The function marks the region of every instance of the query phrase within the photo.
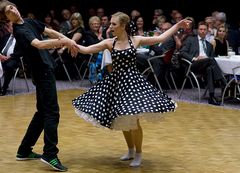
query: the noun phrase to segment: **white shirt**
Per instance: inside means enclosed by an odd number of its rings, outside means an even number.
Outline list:
[[[199,56],[203,56],[207,57],[206,53],[205,53],[203,45],[204,47],[205,46],[206,49],[206,41],[204,38],[204,46],[202,41],[201,39],[203,39],[199,36],[198,35],[199,45]]]
[[[10,57],[11,54],[13,53],[16,42],[16,40],[14,37],[12,43],[8,49],[7,54],[6,52],[5,56]],[[13,35],[11,34],[5,46],[2,50],[2,53],[6,47],[7,46],[9,41],[10,41],[11,37],[13,37]]]

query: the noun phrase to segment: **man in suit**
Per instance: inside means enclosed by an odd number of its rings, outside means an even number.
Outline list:
[[[187,59],[192,62],[192,66],[191,70],[195,73],[197,74],[201,74],[205,76],[207,84],[209,91],[209,98],[208,103],[211,104],[216,105],[220,105],[220,101],[219,103],[214,96],[214,82],[216,81],[220,81],[223,85],[227,84],[218,65],[214,58],[214,52],[213,47],[205,38],[207,34],[208,30],[208,27],[206,23],[201,21],[198,25],[198,30],[196,31],[199,33],[195,36],[191,36],[186,39],[183,44],[181,49],[180,50],[180,54],[182,57]]]
[[[19,67],[20,59],[21,55],[22,55],[19,49],[15,48],[16,47],[15,45],[16,41],[12,34],[12,23],[10,22],[8,22],[4,25],[8,26],[8,31],[10,31],[3,36],[2,37],[0,43],[0,52],[1,50],[0,59],[1,63],[2,63],[4,75],[4,82],[2,88],[0,85],[0,96],[2,96],[6,95],[9,84],[14,74],[16,69]]]

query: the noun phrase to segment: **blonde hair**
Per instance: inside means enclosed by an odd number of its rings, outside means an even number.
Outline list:
[[[84,28],[84,22],[82,18],[82,15],[80,13],[76,12],[77,13],[73,13],[70,18],[70,22],[71,21],[75,19],[79,22],[79,26],[83,28]]]
[[[94,16],[90,17],[89,21],[89,25],[90,25],[95,21],[96,21],[100,23],[101,23],[101,21],[99,17],[97,16]]]
[[[158,25],[166,22],[167,18],[165,17],[167,16],[161,15],[157,17],[156,22]]]
[[[219,38],[218,33],[218,32],[222,27],[224,29],[226,34],[225,33],[225,38],[223,39],[226,39],[228,32],[228,27],[225,25],[224,24],[220,25],[217,29],[216,36],[215,38]]]
[[[128,25],[130,21],[130,17],[126,14],[122,12],[117,12],[113,14],[112,17],[118,17],[120,25],[126,25],[127,26]]]

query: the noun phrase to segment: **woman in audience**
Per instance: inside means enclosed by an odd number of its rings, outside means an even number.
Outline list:
[[[226,38],[227,38],[227,32],[228,30],[226,26],[224,25],[222,25],[218,27],[217,30],[216,36],[214,40],[211,41],[213,42],[211,42],[213,46],[214,50],[216,56],[227,56],[228,52],[228,48],[229,46],[228,42]]]
[[[92,16],[89,20],[89,30],[85,32],[85,40],[84,45],[87,46],[92,45],[98,43],[102,40],[103,40],[101,29],[101,21],[99,17],[97,16]],[[92,57],[91,62],[89,65],[89,73],[88,77],[89,81],[93,84],[95,84],[99,81],[97,80],[101,80],[102,76],[101,65],[103,52],[102,51],[92,54]],[[90,57],[91,56],[87,55],[83,57],[86,59],[89,59]]]
[[[66,36],[71,39],[75,41],[78,44],[83,44],[84,27],[84,23],[82,17],[80,13],[77,12],[72,14],[69,21],[70,21],[71,27],[72,29],[66,33]],[[80,78],[76,63],[77,64],[80,66],[81,62],[82,64],[82,60],[81,58],[73,59],[68,51],[66,49],[68,48],[65,46],[58,50],[58,53],[61,55],[65,65],[67,66],[69,74],[72,78],[78,79]],[[61,76],[61,73],[59,73],[59,76]],[[56,74],[58,71],[58,70],[57,69]],[[63,72],[61,71],[59,71],[59,72]]]
[[[166,16],[162,15],[158,17],[156,21],[156,25],[157,25],[154,31],[155,33],[156,31],[158,35],[159,34],[163,33],[162,30],[162,26],[165,22],[166,24],[167,19]]]
[[[97,16],[92,16],[89,20],[89,28],[90,28],[87,32],[86,30],[85,41],[84,45],[87,46],[100,42],[102,39],[103,41],[102,35],[101,31],[100,33],[101,22],[100,18]]]
[[[136,67],[136,48],[140,45],[153,45],[165,41],[180,28],[186,28],[190,21],[186,20],[182,20],[160,36],[147,37],[143,36],[130,36],[129,27],[130,17],[124,13],[118,12],[112,15],[110,28],[112,33],[115,37],[101,41],[101,42],[87,47],[78,45],[79,52],[84,54],[95,53],[107,49],[111,52],[113,63],[113,72],[107,76],[85,93],[72,101],[73,105],[77,114],[81,117],[97,126],[109,128],[109,129],[122,130],[128,147],[128,153],[120,158],[122,161],[134,159],[129,166],[136,167],[141,166],[142,158],[142,148],[143,132],[139,120],[141,116],[149,120],[162,117],[162,113],[175,111],[176,103],[169,97],[152,86],[139,72]]]
[[[83,38],[84,23],[82,17],[80,13],[76,12],[77,13],[73,13],[70,18],[71,27],[72,29],[66,33],[66,36],[71,39],[75,41],[76,43],[81,44],[82,44]],[[63,52],[67,47],[64,46],[64,47],[59,50],[59,53],[63,53]]]
[[[44,24],[45,24],[47,28],[52,29],[56,31],[59,31],[59,27],[57,24],[56,26],[54,22],[53,24],[53,20],[50,13],[49,13],[45,15],[44,20]],[[45,34],[43,34],[43,38],[46,39],[48,39],[48,36]]]
[[[44,18],[44,23],[46,26],[47,27],[51,29],[53,29],[57,31],[59,31],[59,25],[56,25],[53,21],[53,19],[50,13],[47,13]]]
[[[147,33],[144,26],[144,20],[142,16],[139,16],[135,18],[136,27],[137,29],[136,30],[136,34],[134,35],[147,36]]]

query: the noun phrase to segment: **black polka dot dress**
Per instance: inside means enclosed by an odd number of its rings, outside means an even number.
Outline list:
[[[105,127],[117,130],[128,130],[137,128],[137,120],[141,117],[155,121],[156,118],[162,117],[164,112],[173,112],[176,107],[176,103],[169,97],[166,94],[162,93],[148,82],[140,73],[137,69],[136,64],[136,49],[133,45],[129,36],[130,48],[123,50],[114,49],[117,39],[114,40],[112,52],[111,51],[113,72],[107,76],[101,81],[91,88],[85,93],[74,99],[72,103],[77,114],[81,117],[97,126]]]

